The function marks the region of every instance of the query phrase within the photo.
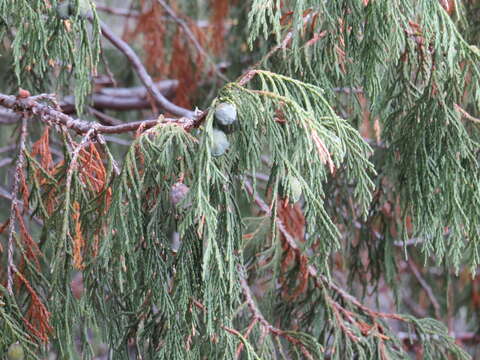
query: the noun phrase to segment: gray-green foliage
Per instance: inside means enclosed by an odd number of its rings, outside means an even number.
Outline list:
[[[0,340],[0,348],[5,349],[5,354],[10,345],[17,341],[21,343],[27,355],[33,356],[38,350],[38,346],[31,338],[28,332],[24,327],[24,323],[22,320],[22,312],[16,303],[8,295],[7,289],[0,285],[0,294],[3,300],[0,300],[0,327],[2,330],[2,336]]]
[[[370,149],[355,130],[343,119],[337,116],[326,100],[320,88],[289,78],[265,71],[256,71],[249,87],[240,86],[236,83],[227,86],[223,91],[223,96],[232,98],[238,108],[240,127],[237,141],[233,144],[232,153],[236,155],[239,165],[254,173],[264,152],[270,154],[273,165],[271,178],[269,182],[276,193],[281,184],[288,189],[293,185],[288,183],[289,175],[295,176],[300,183],[305,199],[306,232],[310,235],[305,247],[309,247],[320,238],[324,239],[316,253],[317,264],[323,270],[327,271],[328,254],[338,248],[338,231],[324,209],[323,200],[326,196],[323,189],[323,184],[336,169],[343,167],[347,170],[348,180],[355,183],[354,193],[361,209],[365,212],[370,201],[373,184],[370,177],[374,172],[368,157]],[[242,155],[245,150],[250,156]]]
[[[214,111],[210,111],[196,137],[187,132],[179,125],[163,123],[141,135],[132,145],[125,159],[121,175],[116,179],[112,178],[112,167],[107,168],[107,183],[112,179],[110,209],[106,218],[100,215],[104,210],[95,207],[97,201],[106,202],[107,189],[98,194],[81,186],[78,167],[72,174],[72,185],[68,189],[61,179],[68,175],[70,167],[66,166],[51,182],[50,194],[41,196],[34,190],[39,214],[43,213],[49,228],[45,251],[53,256],[52,270],[54,287],[70,281],[68,273],[61,271],[74,262],[72,238],[76,223],[66,210],[73,215],[75,201],[84,211],[81,220],[85,229],[84,238],[101,237],[98,255],[85,262],[84,281],[90,295],[77,302],[67,288],[57,288],[50,302],[62,351],[73,356],[72,336],[84,327],[103,328],[104,334],[118,356],[127,350],[122,344],[130,337],[136,338],[139,351],[151,354],[152,358],[188,357],[196,359],[207,354],[216,358],[233,358],[238,338],[223,329],[234,327],[243,295],[238,283],[238,267],[243,265],[242,249],[243,216],[240,211],[238,188],[247,173],[254,174],[261,166],[264,152],[270,154],[274,165],[270,181],[274,195],[283,187],[290,194],[289,175],[294,175],[299,182],[306,200],[306,217],[309,222],[307,247],[319,239],[325,239],[312,262],[317,264],[322,272],[328,273],[328,255],[338,247],[338,231],[323,207],[324,194],[322,184],[337,168],[345,167],[350,180],[355,182],[355,196],[365,209],[371,197],[373,168],[367,159],[370,149],[351,126],[331,109],[317,87],[265,71],[256,71],[250,82],[244,86],[234,83],[227,85],[220,95],[236,105],[239,110],[239,129],[228,135],[231,147],[221,158],[213,155]],[[184,202],[190,206],[174,207],[169,200],[171,187],[181,178],[190,189]],[[321,345],[307,333],[295,332],[290,334],[291,338],[299,337],[306,348],[314,353],[319,351]],[[56,213],[49,215],[45,211],[48,195],[55,196],[51,191],[58,191],[60,204]],[[281,254],[276,237],[267,245],[277,254],[271,266],[278,272]],[[181,245],[177,252],[171,251],[171,238],[174,231],[180,232]],[[64,313],[69,313],[76,321],[61,321]],[[277,197],[272,195],[272,208],[276,207]],[[31,166],[38,167],[34,159],[28,157]],[[203,310],[195,307],[195,302],[202,304]],[[289,352],[299,350],[293,345]],[[274,221],[270,232],[275,233]],[[92,354],[85,350],[84,357]],[[298,148],[307,150],[299,154]],[[66,251],[71,256],[61,256]]]
[[[294,174],[300,181],[308,205],[306,211],[311,239],[304,246],[308,246],[319,237],[325,238],[315,260],[322,270],[328,272],[327,261],[329,253],[337,248],[337,230],[322,207],[322,183],[336,167],[345,166],[356,183],[356,196],[365,208],[368,204],[372,185],[369,176],[373,171],[367,159],[369,148],[349,124],[337,116],[324,100],[320,89],[273,73],[258,71],[248,88],[232,82],[220,94],[238,107],[240,129],[229,135],[231,146],[222,158],[213,155],[214,110],[210,112],[196,138],[177,125],[160,125],[141,136],[132,146],[126,158],[121,177],[115,182],[110,216],[114,221],[97,260],[88,271],[87,278],[98,283],[95,292],[104,296],[114,291],[118,302],[102,309],[107,320],[116,313],[126,313],[123,317],[117,316],[109,332],[116,344],[130,333],[140,340],[139,348],[153,353],[152,347],[163,345],[156,358],[187,357],[184,339],[190,337],[189,356],[193,359],[198,354],[229,359],[234,355],[236,338],[221,328],[234,326],[236,307],[241,304],[242,293],[238,285],[238,268],[242,263],[242,221],[235,189],[247,173],[255,173],[260,166],[263,151],[270,154],[275,168],[270,181],[275,193],[288,174]],[[185,202],[192,205],[185,208],[172,207],[168,199],[170,189],[180,176],[185,177],[185,183],[190,188]],[[181,245],[175,254],[169,249],[172,231],[180,231]],[[298,333],[307,348],[319,348],[319,344],[307,334]],[[274,114],[281,111],[286,120],[283,124],[274,120]],[[192,301],[200,301],[205,308],[204,312],[192,306]],[[297,153],[298,148],[306,149],[306,153]],[[274,241],[270,247],[280,251]],[[214,343],[207,341],[212,335],[216,339]],[[106,274],[100,280],[98,273]],[[144,285],[147,278],[150,286]]]
[[[68,89],[74,91],[78,108],[82,108],[85,98],[91,90],[90,84],[92,72],[94,73],[98,62],[99,48],[99,31],[96,14],[92,5],[93,27],[80,10],[86,6],[83,0],[70,1],[73,15],[67,19],[62,19],[57,12],[57,5],[62,3],[56,0],[47,1],[41,0],[24,0],[20,1],[0,0],[0,38],[7,51],[13,53],[13,62],[17,83],[11,87],[15,89],[20,86],[33,92],[39,92]]]
[[[367,6],[363,1],[302,1],[286,2],[285,6],[295,9],[291,25],[280,27],[280,7],[263,7],[264,1],[254,2],[253,12],[258,7],[257,15],[251,17],[252,40],[259,35],[261,28],[272,29],[278,42],[289,33],[294,33],[291,47],[271,59],[265,60],[265,65],[287,74],[298,74],[300,78],[329,89],[340,86],[362,89],[367,99],[372,119],[377,118],[385,130],[383,137],[387,147],[388,160],[382,175],[394,183],[401,196],[403,215],[406,220],[409,215],[414,223],[414,236],[424,239],[423,248],[427,255],[434,255],[438,262],[448,259],[448,263],[458,269],[461,264],[468,264],[473,272],[480,260],[478,249],[478,202],[479,198],[477,157],[478,139],[477,125],[463,119],[456,105],[471,111],[477,109],[480,103],[479,82],[479,50],[473,45],[468,44],[457,28],[462,26],[449,16],[438,1],[369,1]],[[341,99],[330,94],[329,101],[342,107]],[[462,18],[463,8],[456,2],[456,17]],[[361,108],[355,107],[352,116]],[[443,235],[448,228],[448,236]],[[408,235],[404,228],[405,239]]]
[[[69,136],[63,135],[65,163],[52,175],[27,153],[31,206],[45,224],[41,236],[44,276],[29,262],[24,269],[52,313],[52,345],[65,359],[79,356],[74,339],[82,339],[81,358],[92,359],[95,351],[88,344],[88,329],[95,329],[117,359],[128,359],[128,351],[137,351],[146,359],[234,359],[239,343],[243,344],[244,359],[323,359],[409,358],[390,326],[393,319],[424,347],[425,359],[468,358],[437,321],[401,315],[390,316],[369,310],[331,283],[331,255],[341,249],[339,222],[350,225],[370,215],[373,189],[385,176],[401,196],[403,219],[413,218],[414,234],[423,238],[425,251],[456,266],[466,261],[472,268],[478,265],[479,187],[477,158],[478,134],[474,124],[463,123],[455,105],[474,110],[478,104],[478,51],[463,40],[452,20],[436,1],[329,1],[288,1],[253,1],[250,15],[251,43],[262,33],[266,38],[273,32],[276,44],[292,33],[292,46],[261,61],[266,70],[254,69],[223,88],[213,102],[200,127],[194,130],[163,122],[139,135],[129,148],[117,177],[109,146],[98,146],[105,159],[104,187],[96,192],[81,168],[72,167],[75,145]],[[54,10],[57,3],[0,0],[0,12],[6,29],[18,29],[11,42],[18,84],[49,85],[37,80],[50,74],[49,58],[72,68],[79,105],[89,90],[89,77],[98,59],[98,26],[88,27],[85,18],[58,19]],[[359,87],[366,94],[371,112],[384,126],[386,160],[378,176],[369,157],[375,151],[365,142],[351,120],[339,116],[342,101],[334,95],[333,86]],[[287,199],[296,200],[301,191],[306,224],[305,235],[291,251],[276,220]],[[0,323],[6,330],[1,349],[19,339],[32,355],[35,348],[23,326],[18,304],[0,287],[6,307],[0,302]],[[225,135],[231,145],[220,157],[215,149],[215,108],[220,101],[234,103],[238,118],[232,131]],[[76,300],[69,285],[76,252],[73,242],[79,222],[86,240],[83,271],[85,294]],[[252,323],[252,305],[240,283],[244,277],[262,290],[253,300],[273,329],[256,319],[249,336],[244,335]],[[172,185],[182,182],[189,190],[181,206],[174,206],[169,199]],[[353,199],[352,219],[344,220],[332,208]],[[316,269],[284,266],[287,251]],[[286,284],[295,288],[306,275],[305,290],[295,296],[285,295]],[[266,208],[260,216],[250,206],[256,197],[266,199]],[[290,26],[280,23],[283,8],[292,9]],[[267,173],[266,191],[256,182],[256,174]],[[342,182],[344,193],[330,192],[335,181]],[[395,258],[387,250],[382,260],[391,266]],[[172,251],[172,236],[179,235],[179,247]],[[68,81],[69,71],[61,71],[61,83]],[[48,210],[51,198],[56,200],[53,211]],[[242,236],[254,228],[252,239]],[[20,306],[29,304],[25,296]]]
[[[260,245],[266,261],[265,266],[256,266],[254,277],[272,273],[264,295],[272,305],[266,309],[261,301],[258,305],[270,319],[275,311],[282,313],[282,335],[269,334],[263,342],[257,342],[258,337],[252,336],[247,340],[225,330],[248,325],[250,312],[242,301],[244,295],[239,285],[239,273],[244,261],[250,262],[249,245],[241,240],[245,220],[238,206],[241,195],[237,190],[247,173],[254,174],[261,166],[264,152],[270,154],[273,165],[269,181],[274,195],[283,187],[289,195],[292,184],[288,181],[292,173],[299,181],[304,195],[308,238],[304,245],[305,251],[314,243],[320,244],[309,261],[325,274],[329,272],[328,257],[338,246],[338,231],[323,206],[323,184],[336,169],[343,168],[354,187],[356,199],[365,211],[370,201],[373,169],[367,158],[371,150],[352,127],[332,110],[317,87],[265,71],[255,71],[248,83],[230,83],[222,90],[221,97],[234,103],[239,110],[239,130],[228,135],[232,146],[223,157],[212,155],[214,111],[210,111],[195,137],[178,125],[163,123],[141,135],[132,145],[126,157],[121,176],[112,183],[113,196],[105,231],[97,257],[88,263],[84,273],[86,286],[91,292],[78,306],[68,290],[59,292],[57,313],[64,314],[69,305],[72,316],[88,315],[80,320],[80,328],[89,326],[102,328],[117,357],[126,356],[125,342],[130,338],[136,339],[137,351],[156,359],[186,358],[198,359],[204,356],[233,359],[238,341],[245,342],[245,357],[267,359],[282,353],[299,360],[307,353],[314,358],[322,358],[328,354],[350,354],[366,360],[386,350],[393,358],[403,359],[406,355],[385,324],[353,303],[325,283],[311,279],[311,290],[296,301],[285,302],[275,291],[282,255],[274,219],[266,232],[274,235]],[[338,318],[336,301],[374,330],[371,335],[364,335],[357,326],[345,331],[345,320]],[[189,207],[174,207],[169,200],[170,189],[181,178],[190,189],[185,200]],[[436,336],[446,336],[436,322],[416,323],[405,318],[403,322],[414,323],[414,332],[428,345],[437,338],[428,336],[428,327],[435,327]],[[59,339],[65,352],[72,351],[71,337],[79,328],[65,323]],[[466,357],[453,343],[441,347],[429,347],[443,356],[451,351]],[[171,251],[171,238],[174,231],[179,231],[181,245],[177,251]],[[297,310],[309,315],[301,317],[299,331],[289,330],[297,320]],[[272,196],[272,209],[276,209],[277,196]],[[72,187],[72,199],[78,197]],[[253,331],[262,331],[259,323]],[[298,147],[307,150],[299,154]]]

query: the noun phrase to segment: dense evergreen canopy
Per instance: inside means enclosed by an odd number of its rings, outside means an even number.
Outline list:
[[[479,1],[446,0],[169,0],[96,1],[90,0],[0,0],[0,198],[0,355],[13,359],[383,359],[470,359],[477,354],[480,283],[475,273],[480,263],[480,220],[479,117],[480,96]]]

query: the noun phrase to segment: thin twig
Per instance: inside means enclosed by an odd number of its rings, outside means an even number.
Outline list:
[[[205,59],[209,62],[216,75],[224,81],[229,82],[229,79],[218,69],[217,65],[206,51],[201,45],[191,30],[186,22],[176,14],[174,10],[163,0],[156,0],[165,10],[172,19],[180,26],[181,26],[187,36],[194,45],[198,52],[203,55]]]
[[[244,336],[238,331],[224,325],[219,326],[228,332],[240,338],[245,337],[246,339],[246,336]],[[204,313],[208,312],[207,311],[206,307],[199,301],[193,298],[191,298],[193,305],[203,312]],[[253,327],[258,321],[257,319],[254,319],[247,330],[247,334]],[[238,356],[238,350],[243,343],[241,343],[237,349],[237,358]]]
[[[307,359],[313,360],[313,358],[301,341],[293,337],[286,332],[274,326],[267,321],[261,312],[258,308],[253,298],[252,292],[245,277],[245,270],[242,265],[238,265],[238,269],[240,284],[246,299],[246,302],[252,313],[254,319],[259,321],[266,330],[271,333],[277,336],[281,336],[295,346],[298,346]]]
[[[13,159],[9,157],[5,157],[7,158],[0,159],[0,168],[1,168],[12,163],[13,161]]]
[[[20,180],[24,165],[24,154],[26,146],[27,132],[27,116],[23,116],[21,130],[19,146],[19,153],[15,171],[13,188],[12,192],[10,212],[7,258],[8,256],[7,265],[7,289],[10,295],[13,295],[13,272],[15,268],[14,261],[14,237],[16,220],[15,216],[18,205],[18,200],[17,196],[19,191]]]
[[[68,226],[70,207],[70,191],[73,175],[78,165],[78,159],[80,152],[89,142],[95,134],[95,128],[88,129],[88,131],[73,151],[72,157],[67,172],[66,176],[65,189],[65,205],[62,232],[63,235],[66,235],[68,231]]]
[[[262,64],[275,54],[278,50],[282,49],[286,49],[293,37],[293,31],[289,31],[281,43],[279,43],[274,47],[263,57],[256,63],[249,68],[252,69],[250,70],[259,68]],[[311,19],[313,14],[307,14],[303,19],[303,24],[305,24]]]
[[[165,110],[175,115],[192,119],[195,117],[196,113],[192,111],[174,104],[164,97],[155,84],[153,80],[146,70],[139,57],[128,44],[115,34],[113,32],[105,23],[99,22],[102,35],[106,38],[119,50],[127,57],[135,71],[153,99]],[[93,21],[93,17],[90,15],[88,20]]]
[[[409,256],[407,263],[413,274],[419,283],[426,293],[431,302],[434,309],[436,318],[440,320],[441,319],[440,310],[440,306],[431,288],[421,274],[417,266]]]
[[[246,339],[248,338],[255,325],[256,325],[258,321],[257,319],[253,319],[253,320],[249,325],[244,335],[242,336]],[[244,346],[244,344],[242,341],[238,346],[236,352],[236,359],[239,359],[240,356]]]
[[[87,101],[91,106],[97,109],[130,110],[145,109],[151,108],[151,103],[148,99],[148,90],[143,86],[138,87],[122,88],[116,88],[106,87],[91,95]],[[178,86],[178,80],[164,80],[155,83],[158,89],[164,97],[170,97],[175,91]],[[75,112],[75,100],[74,96],[66,96],[60,104],[63,112],[69,114]]]
[[[245,270],[240,266],[238,266],[240,284],[245,296],[248,306],[253,314],[253,318],[259,321],[266,329],[270,331],[274,328],[264,317],[256,305],[254,299],[253,301],[253,296],[249,286],[245,277]]]
[[[8,145],[1,147],[0,148],[0,153],[8,152],[15,149],[17,145],[15,144],[10,144],[12,145]]]
[[[104,125],[110,126],[114,126],[122,124],[122,122],[121,121],[106,114],[91,107],[90,108],[89,106],[88,111],[93,115]]]
[[[291,30],[285,37],[283,41],[274,47],[263,57],[258,62],[251,66],[251,69],[255,69],[259,67],[272,56],[279,50],[281,49],[285,49],[286,48],[293,37],[293,33]]]
[[[473,115],[471,115],[457,104],[454,104],[455,109],[462,115],[469,120],[475,123],[480,124],[480,119],[472,116]]]
[[[480,343],[480,334],[473,332],[460,332],[458,333],[450,333],[451,337],[460,342]],[[411,343],[412,342],[420,342],[423,340],[416,335],[416,334],[408,332],[398,332],[396,335],[398,339],[402,341]]]
[[[114,74],[110,67],[109,62],[105,54],[103,47],[102,47],[100,51],[100,57],[104,67],[104,69],[107,75],[106,75],[111,83],[114,87],[117,87],[117,82],[115,78]]]
[[[415,237],[405,240],[397,240],[392,243],[396,247],[400,247],[402,248],[408,246],[415,246],[423,243],[426,239],[418,237]],[[374,231],[373,234],[377,240],[382,241],[386,241],[385,236],[378,232]],[[354,225],[356,229],[360,229],[365,225],[358,221],[354,221]]]

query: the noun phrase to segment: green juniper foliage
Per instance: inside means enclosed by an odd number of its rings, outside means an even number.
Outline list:
[[[22,200],[22,212],[31,214],[27,225],[23,215],[11,214],[15,259],[14,293],[8,290],[8,226],[2,227],[0,283],[0,357],[18,340],[28,359],[42,359],[50,353],[66,359],[99,359],[100,344],[106,344],[108,359],[178,359],[409,359],[420,346],[424,359],[470,359],[470,355],[457,344],[439,319],[377,311],[341,288],[333,271],[340,255],[354,291],[358,280],[377,289],[382,280],[394,287],[398,274],[396,243],[401,242],[402,256],[408,256],[407,243],[411,238],[421,239],[422,261],[461,271],[465,265],[473,275],[479,263],[480,179],[478,170],[479,120],[473,117],[480,104],[480,50],[469,42],[467,13],[456,1],[454,14],[436,0],[305,0],[295,1],[251,0],[248,7],[231,2],[240,19],[248,18],[248,36],[235,45],[239,53],[249,43],[250,67],[234,74],[238,78],[204,95],[205,111],[197,113],[197,119],[172,119],[161,114],[157,125],[138,128],[133,141],[124,153],[104,136],[98,124],[76,134],[43,114],[14,105],[11,109],[29,115],[27,149],[19,148],[18,157],[25,184],[14,196]],[[34,93],[74,91],[78,113],[82,115],[100,57],[100,28],[93,0],[86,15],[84,1],[71,1],[66,15],[57,10],[66,3],[53,0],[0,0],[0,32],[5,50],[11,55],[15,78],[3,92],[14,93],[19,86]],[[215,2],[168,2],[187,14],[199,16]],[[378,140],[369,144],[362,136],[364,112],[382,130]],[[215,118],[216,109],[227,102],[237,113],[226,125]],[[60,162],[49,160],[49,135],[61,147]],[[384,202],[393,204],[396,220],[387,219]],[[38,98],[39,103],[54,110],[59,108],[48,98]],[[172,190],[183,183],[181,196],[173,201]],[[356,91],[363,95],[364,102],[351,98]],[[246,32],[232,25],[231,32]],[[80,277],[82,289],[75,288]]]
[[[1,0],[0,5],[0,36],[10,43],[16,80],[11,82],[11,89],[15,89],[21,86],[39,92],[58,90],[66,87],[74,91],[79,110],[83,107],[84,100],[91,90],[90,75],[95,72],[98,61],[99,51],[99,31],[96,13],[89,5],[91,0],[64,0],[63,2],[55,0],[24,0],[20,1],[8,0]],[[94,20],[91,26],[81,10],[87,7],[91,8]],[[69,3],[69,13],[65,18],[60,10],[63,3]]]
[[[458,104],[465,104],[469,110],[476,110],[480,104],[478,63],[480,52],[476,46],[468,43],[458,29],[463,23],[455,23],[438,1],[370,1],[366,7],[362,1],[325,2],[321,1],[293,1],[291,7],[297,8],[292,15],[294,19],[291,27],[283,28],[279,24],[280,7],[264,7],[265,1],[256,1],[259,16],[251,17],[252,35],[250,42],[257,36],[261,29],[269,24],[279,38],[291,31],[294,35],[291,46],[266,65],[277,71],[320,86],[326,90],[334,87],[355,85],[363,90],[370,101],[371,118],[378,118],[384,128],[383,139],[388,147],[385,156],[389,158],[383,166],[381,176],[394,185],[402,203],[403,218],[412,217],[414,236],[425,240],[421,246],[427,255],[433,255],[437,263],[445,261],[457,270],[460,265],[467,264],[473,273],[479,262],[477,210],[479,197],[477,162],[478,134],[476,126],[462,120],[462,113],[457,110]],[[309,9],[315,9],[316,24],[307,30],[322,37],[314,42],[302,41],[307,35],[303,29],[304,13]],[[328,91],[333,108],[342,100],[334,97],[332,91]],[[456,15],[463,20],[463,9],[458,3]],[[403,238],[407,240],[408,232],[403,228]],[[444,236],[445,227],[449,229],[448,236]]]

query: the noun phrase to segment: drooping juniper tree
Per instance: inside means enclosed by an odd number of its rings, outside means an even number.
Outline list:
[[[73,0],[0,0],[1,77],[0,114],[1,227],[0,248],[0,357],[11,359],[420,359],[468,359],[476,354],[480,285],[475,273],[480,261],[480,188],[479,157],[480,55],[478,31],[479,1],[446,0],[169,0],[107,1]]]

